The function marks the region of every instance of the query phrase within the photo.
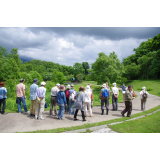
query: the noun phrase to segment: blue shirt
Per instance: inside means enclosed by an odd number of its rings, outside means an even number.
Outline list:
[[[39,87],[37,90],[36,94],[36,98],[38,96],[40,98],[45,98],[46,88],[42,87]]]
[[[30,100],[35,100],[36,98],[36,92],[38,88],[38,85],[34,83],[34,85],[33,83],[30,87]]]
[[[57,95],[57,103],[60,104],[67,104],[65,93],[63,91],[59,91]]]
[[[7,98],[7,89],[4,87],[0,87],[0,99]],[[2,96],[5,95],[4,97]]]
[[[69,90],[69,95],[71,95],[75,90],[75,97],[76,95],[76,90],[72,89]]]

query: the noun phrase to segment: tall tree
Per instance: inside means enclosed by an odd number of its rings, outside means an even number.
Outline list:
[[[88,62],[82,62],[82,65],[85,71],[85,74],[88,74],[88,70],[86,69],[89,69],[89,65]]]

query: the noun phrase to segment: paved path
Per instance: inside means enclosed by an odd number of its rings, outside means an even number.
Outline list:
[[[68,127],[82,125],[86,123],[92,123],[104,121],[119,118],[121,117],[121,112],[124,108],[124,103],[120,103],[119,102],[118,111],[111,111],[112,107],[112,105],[109,106],[110,110],[109,111],[109,115],[101,115],[101,111],[100,106],[96,107],[93,107],[93,116],[92,118],[88,117],[86,122],[78,121],[73,121],[73,115],[64,114],[65,120],[59,120],[54,117],[49,116],[49,111],[45,111],[43,114],[45,120],[35,120],[34,117],[30,117],[29,114],[11,113],[10,113],[6,115],[1,115],[0,113],[0,133],[5,133],[22,132],[29,131],[44,130],[58,128],[64,127]],[[157,106],[160,105],[160,97],[152,95],[150,95],[147,102],[146,107],[147,110]],[[140,99],[139,92],[135,92],[138,96],[137,98],[133,100],[133,107],[132,114],[138,113],[141,112]],[[81,120],[81,112],[79,111],[77,118]]]

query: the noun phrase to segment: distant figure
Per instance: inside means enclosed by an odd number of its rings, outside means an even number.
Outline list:
[[[132,97],[132,85],[129,85],[125,92],[125,105],[126,107],[121,113],[123,117],[126,115],[124,115],[127,111],[127,117],[131,117],[132,105],[132,100],[136,97]]]
[[[66,98],[67,104],[67,106],[65,106],[65,112],[68,113],[69,111],[69,95],[70,85],[67,85],[67,89],[65,91]]]
[[[106,84],[103,84],[102,87],[99,97],[99,98],[101,101],[101,111],[102,111],[101,115],[105,114],[104,113],[104,102],[105,104],[106,109],[106,113],[108,116],[109,107],[109,103],[108,103],[110,96],[110,94],[109,89],[106,88]]]
[[[63,120],[66,118],[63,118],[64,110],[65,106],[67,106],[67,104],[66,97],[64,92],[65,88],[64,85],[60,85],[59,90],[60,88],[60,90],[57,95],[57,103],[59,106],[59,110],[57,116],[58,119]]]
[[[74,86],[75,85],[71,84],[71,89],[69,91],[69,114],[72,115],[70,114],[74,115],[75,108],[74,107],[71,113],[71,109],[73,105],[76,95],[76,90],[74,90]]]
[[[82,120],[83,122],[86,121],[84,113],[84,109],[85,95],[83,92],[84,92],[84,86],[81,86],[79,89],[79,91],[76,96],[76,101],[80,104],[74,108],[77,110],[75,110],[74,117],[74,121],[79,120],[77,118],[77,114],[79,110],[81,110],[82,116]]]
[[[90,86],[88,85],[87,84],[86,89],[84,93],[85,93],[85,97],[84,108],[84,113],[86,118],[88,116],[87,113],[87,107],[88,105],[89,116],[91,117],[93,117],[92,113],[91,104],[91,100],[93,97],[92,93],[90,89]]]
[[[37,104],[35,116],[35,119],[44,120],[43,116],[42,118],[42,113],[44,109],[45,101],[45,96],[46,90],[45,85],[46,83],[45,82],[41,82],[41,87],[38,88],[36,94],[37,100]]]
[[[36,79],[34,79],[33,83],[30,87],[30,98],[31,102],[30,111],[30,116],[35,116],[36,104],[37,99],[36,98],[36,94],[38,87],[37,83],[40,82]]]
[[[1,112],[4,116],[5,115],[9,113],[5,113],[6,102],[7,96],[7,89],[5,87],[5,83],[4,82],[0,82],[0,114]],[[2,111],[1,109],[1,103],[3,103]]]
[[[92,85],[91,84],[87,84],[90,86],[90,90],[92,93],[92,98],[93,96],[93,90],[91,88]],[[93,97],[91,100],[91,109],[93,106]]]
[[[56,86],[51,89],[51,104],[50,111],[50,115],[53,116],[53,105],[55,109],[54,108],[55,117],[57,114],[57,100],[56,102],[57,96],[58,91],[59,93],[59,88],[60,84],[58,84],[60,83],[56,84]]]
[[[113,83],[112,92],[113,93],[112,96],[112,101],[113,111],[118,110],[118,101],[119,91],[117,87],[116,88],[116,83]]]
[[[30,113],[27,109],[26,102],[25,98],[26,100],[25,91],[25,85],[22,83],[24,83],[24,79],[22,79],[24,78],[20,79],[20,82],[16,87],[17,100],[18,106],[18,112],[21,113],[22,113],[21,106],[21,101],[23,104],[24,110],[26,113]]]
[[[125,93],[127,86],[126,88],[125,83],[122,84],[124,85],[120,88],[122,88],[123,99],[124,105],[125,103]]]
[[[149,95],[150,94],[146,91],[146,87],[142,87],[142,91],[140,92],[141,104],[141,110],[144,111],[146,110],[146,102]]]

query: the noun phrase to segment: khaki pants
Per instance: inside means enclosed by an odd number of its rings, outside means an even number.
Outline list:
[[[39,118],[37,119],[42,118],[42,112],[44,111],[45,99],[44,97],[39,103],[38,99],[37,102],[36,100],[37,104],[35,116],[35,118]]]
[[[146,99],[141,99],[141,110],[146,110]]]
[[[89,116],[91,116],[92,115],[91,102],[85,102],[84,105],[84,114],[87,115],[87,107],[88,105]]]
[[[52,97],[51,95],[51,104],[50,111],[50,115],[53,115],[53,105],[55,107],[54,111],[55,115],[59,114],[57,112],[57,100],[56,102],[57,97]]]
[[[38,100],[34,99],[36,100],[31,100],[30,113],[31,114],[35,115],[36,107],[36,101]]]

